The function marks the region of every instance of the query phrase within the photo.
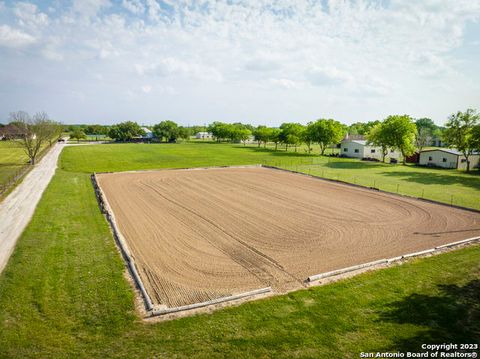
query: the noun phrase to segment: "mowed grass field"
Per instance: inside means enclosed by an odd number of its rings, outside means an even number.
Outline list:
[[[476,245],[429,258],[414,260],[406,264],[368,273],[336,283],[245,304],[206,314],[161,323],[145,323],[135,314],[133,292],[125,277],[125,266],[117,250],[106,222],[99,210],[90,180],[89,172],[156,168],[257,163],[257,159],[270,156],[273,161],[284,157],[280,154],[270,154],[228,145],[221,145],[202,148],[185,145],[107,145],[65,148],[59,169],[44,194],[31,223],[23,234],[9,263],[0,277],[0,357],[10,358],[41,357],[105,357],[210,358],[281,357],[358,358],[361,351],[420,351],[422,343],[480,343],[480,246]],[[465,190],[478,194],[478,186],[464,186]]]
[[[0,141],[0,185],[6,182],[10,178],[18,171],[28,164],[28,158],[20,144],[15,141]]]
[[[24,175],[29,169],[29,160],[24,149],[18,141],[0,141],[0,201],[7,195],[18,182],[18,178]],[[41,149],[38,158],[44,155],[48,146],[46,143]],[[6,192],[4,192],[6,187]]]
[[[98,146],[85,146],[81,148],[66,148],[61,160],[61,168],[70,171],[85,172],[83,173],[152,169],[233,165],[256,164],[260,163],[282,167],[307,173],[317,176],[378,188],[390,192],[425,198],[480,210],[480,171],[474,170],[469,174],[462,171],[427,168],[410,165],[404,166],[362,161],[355,159],[324,157],[299,152],[265,149],[250,145],[245,147],[241,145],[219,144],[209,142],[179,143],[177,144],[113,144]]]

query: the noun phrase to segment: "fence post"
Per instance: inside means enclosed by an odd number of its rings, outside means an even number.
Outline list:
[[[399,192],[399,184],[397,184],[397,188],[396,191],[398,195]],[[423,197],[423,196],[422,195],[422,197]]]
[[[373,182],[373,188],[377,187],[376,186],[376,179],[374,179]]]
[[[451,196],[451,203],[449,204],[453,205],[454,197],[453,193]]]
[[[421,197],[423,200],[424,196],[424,188],[422,188],[422,195]]]

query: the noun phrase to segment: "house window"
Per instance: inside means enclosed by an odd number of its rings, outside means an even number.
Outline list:
[[[359,153],[359,149],[355,149],[354,151],[355,153]]]
[[[394,153],[396,151],[392,149],[391,148],[390,153]]]
[[[442,158],[442,162],[447,162],[447,158]]]
[[[466,159],[461,159],[461,163],[465,163],[466,161]]]
[[[348,152],[348,148],[344,148],[343,150],[344,152]]]
[[[432,157],[430,155],[428,158],[429,161],[432,161]]]
[[[376,153],[376,150],[375,149],[371,149],[371,153]]]

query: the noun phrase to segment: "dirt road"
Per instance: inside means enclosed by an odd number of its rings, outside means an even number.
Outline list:
[[[148,292],[155,303],[176,306],[189,304],[269,286],[277,293],[301,287],[304,280],[310,275],[427,249],[480,234],[480,214],[440,205],[329,182],[284,172],[262,168],[226,168],[201,170],[170,170],[133,173],[99,174],[98,179],[113,210],[120,230],[126,239]]]
[[[17,186],[14,190],[4,201],[0,203],[0,273],[3,271],[14,248],[17,240],[30,220],[41,197],[44,191],[54,174],[57,166],[57,160],[65,144],[56,144],[49,152],[26,176],[21,184]]]

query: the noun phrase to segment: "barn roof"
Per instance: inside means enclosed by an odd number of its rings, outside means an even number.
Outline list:
[[[444,152],[458,156],[463,156],[463,153],[457,150],[458,149],[444,148],[438,149],[423,150],[419,153],[433,152],[438,151]],[[480,153],[480,152],[474,152],[471,154],[475,155],[479,155]]]
[[[355,143],[365,146],[367,145],[367,141],[363,139],[357,139],[345,138],[341,141],[342,143],[347,142]]]
[[[365,136],[363,135],[353,134],[355,135],[350,134],[346,134],[342,141],[361,141],[365,140]]]

